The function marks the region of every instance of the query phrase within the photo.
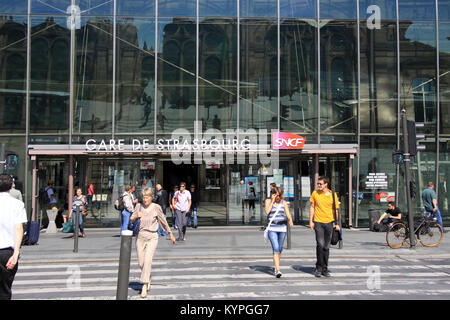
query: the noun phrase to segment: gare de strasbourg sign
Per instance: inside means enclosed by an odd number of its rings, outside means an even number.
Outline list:
[[[244,139],[240,141],[234,139],[222,140],[222,144],[218,139],[207,140],[203,139],[194,139],[193,144],[186,141],[181,142],[176,139],[158,139],[156,147],[150,144],[148,139],[139,140],[133,138],[130,146],[126,146],[124,139],[114,139],[106,140],[102,139],[99,143],[94,139],[89,139],[85,144],[85,151],[90,152],[106,152],[149,151],[153,150],[164,151],[172,150],[177,151],[189,150],[216,151],[250,151],[250,139]],[[272,148],[275,150],[299,150],[303,149],[305,142],[305,138],[292,133],[278,132],[272,132]]]

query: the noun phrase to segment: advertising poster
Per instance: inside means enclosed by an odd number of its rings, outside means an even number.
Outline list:
[[[294,198],[294,177],[284,177],[283,183],[284,187],[284,194],[286,198]]]

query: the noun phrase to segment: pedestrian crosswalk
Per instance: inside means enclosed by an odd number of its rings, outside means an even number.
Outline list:
[[[282,278],[276,279],[273,275],[273,259],[242,259],[224,259],[200,261],[195,259],[179,259],[155,260],[152,265],[152,285],[147,300],[214,299],[300,299],[362,297],[424,298],[429,297],[450,297],[450,259],[409,260],[395,259],[330,259],[331,278],[314,278],[314,259],[304,259],[288,258],[282,259]],[[61,263],[55,264],[45,263],[20,264],[13,286],[13,299],[55,299],[72,300],[97,299],[108,300],[115,299],[117,287],[118,262],[113,261],[72,263]],[[131,260],[128,299],[141,299],[139,295],[141,288],[139,281],[140,271],[136,260]]]

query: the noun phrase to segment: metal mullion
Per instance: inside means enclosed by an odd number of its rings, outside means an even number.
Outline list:
[[[158,0],[155,0],[155,37],[154,66],[155,70],[154,87],[154,104],[155,108],[154,123],[154,144],[156,144],[157,138],[157,111],[159,106],[158,105],[158,90],[157,92],[158,85],[158,49],[159,51],[158,44]]]
[[[398,0],[396,0],[396,29],[397,27],[396,33],[397,37],[396,41],[397,49],[397,150],[400,150],[400,134],[401,130],[400,125],[400,112],[401,103],[400,98],[401,100],[400,93],[400,80],[401,82],[400,73],[400,40],[399,9],[399,5]],[[400,185],[400,165],[396,165],[396,190],[395,205],[398,206],[399,195]]]
[[[76,46],[75,37],[75,33],[76,27],[73,20],[75,18],[71,16],[70,45],[70,77],[69,82],[70,90],[69,88],[70,93],[69,108],[70,109],[69,114],[69,147],[72,143],[73,123],[73,118],[75,110],[75,92],[74,88],[75,82],[75,56],[76,58],[75,49],[76,51],[75,44]],[[75,4],[75,0],[71,0],[72,9]]]
[[[237,111],[236,109],[237,115],[237,121],[236,125],[237,138],[239,141],[240,131],[240,125],[239,127],[240,121],[240,0],[237,0],[237,98],[236,103]]]
[[[437,85],[436,94],[436,145],[435,176],[435,189],[437,197],[439,197],[439,166],[440,146],[439,142],[440,142],[439,136],[440,132],[440,58],[439,54],[440,50],[439,41],[439,10],[438,0],[435,0],[436,24],[436,80],[437,78],[436,87]]]
[[[26,58],[26,116],[25,149],[25,155],[29,154],[28,153],[29,134],[30,106],[30,86],[31,64],[31,0],[28,0],[27,19],[27,36],[26,45],[27,49]],[[28,163],[28,158],[25,162],[25,174],[24,181],[25,187],[24,198],[24,202],[27,206],[28,196],[28,170],[29,166]],[[35,195],[32,191],[32,197]]]
[[[318,77],[317,84],[318,88],[317,107],[317,142],[320,147],[321,140],[320,142],[320,127],[321,105],[321,69],[320,71],[321,65],[321,61],[320,40],[320,0],[317,0],[317,54],[317,67],[318,73],[317,71]]]
[[[198,121],[199,111],[199,0],[197,0],[196,5],[196,77],[195,75],[196,81],[196,112],[195,117],[196,121]]]
[[[116,40],[117,34],[117,0],[113,0],[113,62],[112,71],[113,75],[112,84],[112,130],[111,135],[113,140],[115,136],[115,114],[116,92],[116,68],[117,56],[117,52],[116,48],[117,44]]]
[[[356,176],[357,174],[356,185],[356,189],[355,212],[355,227],[358,227],[359,207],[359,203],[358,199],[360,184],[359,178],[360,164],[361,142],[361,134],[360,115],[361,85],[361,58],[360,53],[361,49],[360,24],[360,4],[359,0],[357,2],[357,51],[358,49],[357,56],[357,60],[358,58],[357,65],[358,82],[357,99],[358,103],[357,104],[357,133],[358,155],[356,161],[357,161]],[[349,198],[353,197],[351,193],[349,193]],[[351,176],[350,179],[353,179],[353,176]],[[349,213],[352,215],[352,212]]]
[[[280,116],[280,97],[281,97],[280,93],[280,89],[281,85],[280,80],[281,60],[280,56],[281,52],[280,45],[281,45],[280,38],[280,0],[277,0],[277,92],[277,127],[278,133],[280,130],[280,121],[281,123]]]

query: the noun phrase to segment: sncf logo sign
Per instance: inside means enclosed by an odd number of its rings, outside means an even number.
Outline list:
[[[272,135],[272,141],[273,149],[277,150],[294,149],[303,149],[305,141],[305,138],[297,135],[296,134],[279,132],[273,132]]]

